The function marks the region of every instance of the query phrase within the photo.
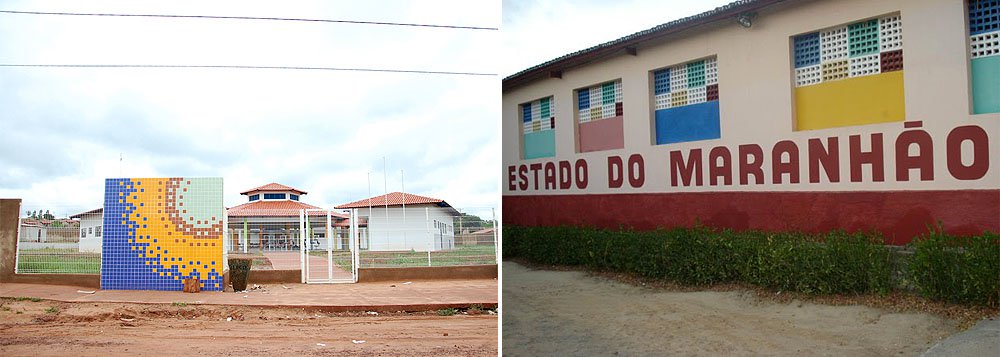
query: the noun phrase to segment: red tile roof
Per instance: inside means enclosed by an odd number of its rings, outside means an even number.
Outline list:
[[[404,204],[443,204],[443,206],[449,206],[446,202],[440,199],[421,196],[408,193],[397,192],[394,192],[382,195],[336,206],[337,209],[362,208],[372,206],[400,206]]]
[[[300,209],[321,209],[319,207],[296,201],[284,200],[278,201],[256,201],[243,204],[228,209],[226,214],[230,217],[298,217]],[[332,212],[331,215],[337,218],[348,218],[348,216],[340,213]],[[326,215],[322,212],[317,211],[315,212],[310,212],[310,215]]]
[[[103,207],[84,212],[73,215],[69,217],[71,218],[81,218],[84,216],[89,216],[99,214],[103,214]]]
[[[247,195],[253,192],[276,192],[289,191],[296,192],[301,195],[307,194],[307,192],[291,187],[273,182],[268,184],[261,186],[242,192],[241,191],[241,195]]]

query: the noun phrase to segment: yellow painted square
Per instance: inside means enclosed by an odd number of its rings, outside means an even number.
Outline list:
[[[796,130],[810,130],[891,122],[900,122],[905,120],[905,113],[903,81],[903,71],[894,71],[873,75],[852,78],[795,88],[795,110]]]

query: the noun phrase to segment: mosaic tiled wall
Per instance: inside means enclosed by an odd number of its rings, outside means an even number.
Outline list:
[[[968,17],[970,40],[971,73],[973,106],[973,113],[977,114],[986,113],[1000,113],[1000,0],[968,0]]]
[[[623,117],[623,111],[621,79],[577,90],[578,138],[578,147],[580,152],[586,152],[624,148]]]
[[[904,121],[902,22],[899,15],[892,15],[874,19],[861,21],[797,36],[793,38],[796,129],[805,130],[900,121]]]
[[[104,212],[104,230],[101,275],[101,289],[156,290],[182,290],[184,278],[199,278],[204,290],[222,290],[223,252],[223,223],[225,212],[223,204],[223,182],[221,178],[121,178],[106,180]]]
[[[655,139],[657,144],[685,142],[720,138],[718,78],[716,57],[690,62],[658,70],[653,72]]]
[[[523,149],[524,159],[531,159],[555,156],[555,110],[552,97],[547,97],[528,103],[521,104],[521,117],[523,125]]]

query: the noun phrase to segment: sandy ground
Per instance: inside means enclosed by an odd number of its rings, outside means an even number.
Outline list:
[[[503,354],[511,356],[549,355],[797,355],[908,356],[919,355],[939,340],[957,332],[956,323],[930,314],[899,313],[863,306],[830,306],[799,302],[781,303],[762,301],[750,292],[674,292],[633,286],[573,271],[533,270],[506,260],[503,264]]]
[[[436,312],[416,313],[328,313],[287,308],[263,308],[236,306],[189,305],[185,306],[108,303],[67,303],[47,301],[0,299],[0,356],[101,356],[126,354],[147,355],[259,356],[272,355],[392,355],[435,356],[497,356],[498,317],[491,314],[438,316]]]

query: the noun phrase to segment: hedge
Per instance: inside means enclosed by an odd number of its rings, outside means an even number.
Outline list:
[[[836,294],[887,293],[901,285],[901,279],[908,279],[921,294],[930,298],[963,303],[997,306],[1000,294],[1000,235],[989,233],[975,237],[960,239],[933,232],[927,238],[916,240],[912,248],[916,250],[909,265],[903,263],[879,234],[834,232],[822,234],[784,233],[752,231],[713,230],[705,227],[662,229],[654,231],[608,230],[576,227],[529,227],[504,225],[502,252],[505,259],[517,257],[539,264],[584,266],[589,269],[620,272],[692,285],[739,282],[770,288],[816,294]],[[901,275],[894,272],[907,265],[909,271]]]

